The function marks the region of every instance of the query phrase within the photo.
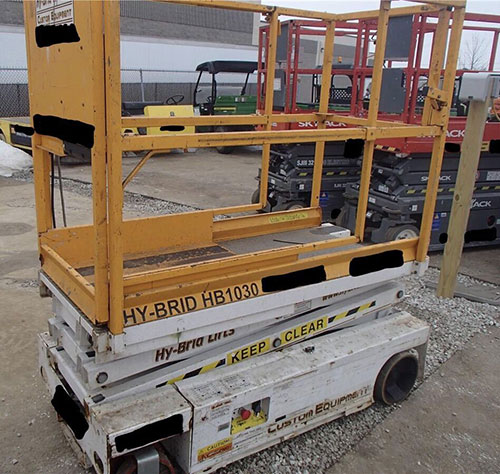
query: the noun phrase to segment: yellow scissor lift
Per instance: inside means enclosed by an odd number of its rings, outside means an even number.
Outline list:
[[[465,1],[415,1],[413,6],[392,9],[390,0],[381,0],[380,10],[345,14],[325,13],[231,1],[174,0],[170,3],[261,13],[270,26],[266,54],[265,109],[260,115],[188,117],[121,117],[119,1],[71,1],[63,14],[55,10],[57,22],[45,15],[46,3],[24,0],[28,61],[37,222],[42,284],[52,292],[57,319],[51,322],[51,335],[41,335],[41,364],[52,391],[61,390],[78,400],[86,417],[80,424],[97,425],[92,442],[83,433],[79,444],[96,469],[107,472],[116,468],[116,458],[153,441],[117,448],[110,434],[99,450],[95,445],[103,418],[109,420],[111,408],[100,403],[160,387],[180,390],[179,379],[202,380],[204,372],[229,363],[230,357],[204,352],[211,339],[219,344],[236,336],[244,338],[277,322],[332,304],[331,315],[287,327],[277,332],[272,347],[262,332],[255,343],[230,347],[227,352],[238,361],[278,348],[284,342],[297,342],[326,329],[334,321],[389,306],[401,297],[399,289],[388,282],[425,269],[465,10]],[[163,150],[246,145],[262,145],[260,203],[129,220],[123,218],[123,192],[122,155],[128,151],[153,153]],[[378,139],[431,136],[434,141],[420,237],[368,246],[363,240],[374,148]],[[420,126],[377,119],[389,17],[434,12],[438,23],[430,62],[429,89]],[[320,103],[317,113],[272,115],[277,43],[282,15],[321,20],[327,24]],[[368,117],[339,116],[327,109],[336,22],[355,21],[361,18],[375,18],[378,25]],[[358,139],[365,140],[355,233],[322,224],[319,200],[325,142]],[[251,213],[265,208],[271,144],[316,143],[313,186],[309,208],[265,214]],[[50,155],[64,156],[75,152],[91,156],[93,225],[53,228],[50,192]],[[254,125],[257,131],[242,132],[153,135],[121,134],[125,128]],[[183,467],[193,472],[214,465],[213,456],[236,451],[237,443],[224,438],[202,447],[196,443],[198,454]],[[194,371],[184,355],[184,368],[166,373],[153,369],[176,343],[177,354],[199,354]],[[233,417],[231,424],[242,430],[262,424],[270,405],[263,397],[247,423]],[[276,122],[318,121],[316,130],[273,131]],[[326,121],[341,121],[350,127],[341,129],[326,129]],[[189,431],[189,420],[185,416],[177,433]],[[251,451],[243,450],[221,462],[220,466]],[[178,413],[184,413],[186,401],[183,397]],[[370,396],[360,407],[373,402],[370,389]],[[132,432],[131,424],[118,430]],[[153,354],[146,363],[143,353]],[[406,326],[416,328],[413,318]],[[425,338],[411,347],[423,346]]]

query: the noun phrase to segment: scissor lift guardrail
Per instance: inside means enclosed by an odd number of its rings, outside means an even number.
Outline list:
[[[383,0],[380,10],[353,14],[329,14],[261,5],[220,1],[195,1],[188,4],[256,12],[265,15],[270,26],[266,60],[268,70],[264,112],[260,115],[221,117],[121,117],[120,93],[119,2],[75,2],[69,29],[77,32],[78,40],[49,33],[57,26],[36,24],[36,2],[25,1],[32,125],[37,219],[42,269],[94,324],[107,326],[113,334],[121,334],[127,325],[147,323],[166,315],[167,302],[177,298],[179,308],[188,314],[187,300],[218,307],[237,299],[250,299],[286,288],[378,271],[389,266],[402,266],[406,262],[424,262],[426,258],[456,67],[465,3],[434,1],[410,7],[392,9],[389,1]],[[123,219],[122,152],[129,151],[244,145],[262,145],[262,182],[267,183],[271,143],[316,143],[313,187],[310,207],[299,211],[285,211],[267,215],[247,215],[213,221],[215,216],[265,208],[267,192],[266,185],[261,186],[259,203],[233,207],[130,220]],[[327,25],[323,71],[331,71],[336,21],[355,21],[359,18],[374,18],[379,24],[374,60],[370,108],[366,119],[342,115],[342,122],[354,124],[353,129],[325,129],[325,121],[338,118],[328,108],[327,73],[318,111],[314,113],[274,116],[272,112],[274,76],[279,18],[284,15],[322,19]],[[425,209],[419,238],[367,246],[363,241],[373,150],[378,139],[433,136],[434,150],[430,167]],[[423,123],[415,126],[377,119],[388,18],[406,14],[434,11],[438,15],[437,41],[433,50],[429,82],[432,92],[426,100]],[[287,233],[316,228],[322,223],[319,200],[322,166],[321,158],[326,141],[341,141],[360,138],[365,142],[356,227],[353,237],[310,239],[276,249],[276,235],[287,241]],[[71,155],[76,149],[92,157],[93,225],[53,229],[50,203],[50,154]],[[121,128],[249,124],[261,126],[258,131],[171,135],[121,136]],[[272,131],[274,121],[293,122],[313,119],[319,122],[318,130]],[[449,45],[445,48],[449,20],[452,24]],[[438,88],[443,63],[446,67],[442,87]],[[56,53],[47,56],[47,47]]]

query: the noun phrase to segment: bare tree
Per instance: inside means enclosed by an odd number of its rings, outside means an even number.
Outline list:
[[[477,34],[473,34],[465,43],[462,48],[459,64],[461,69],[472,70],[486,70],[488,65],[487,60],[485,41]]]

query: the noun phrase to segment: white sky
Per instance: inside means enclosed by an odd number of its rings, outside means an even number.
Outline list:
[[[338,13],[378,9],[380,4],[379,0],[351,0],[347,1],[343,0],[262,0],[263,4],[282,6]],[[466,11],[476,13],[484,13],[500,15],[500,0],[468,0],[467,3]],[[482,33],[475,33],[479,39],[483,42],[483,47],[482,51],[487,63],[489,59],[492,37],[492,33]],[[465,31],[463,35],[462,45],[471,41],[472,32]],[[497,51],[495,63],[495,69],[500,71],[500,44]],[[392,7],[404,6],[408,6],[410,3],[403,1],[393,1]],[[496,25],[498,29],[500,25]]]
[[[352,0],[348,1],[340,0],[274,0],[270,1],[262,0],[263,4],[286,6],[311,10],[326,11],[336,13],[355,11],[378,9],[380,2],[377,0]],[[500,14],[500,1],[496,0],[468,0],[466,10],[471,12],[480,13]],[[408,2],[400,1],[393,1],[392,7],[405,6],[409,6]]]

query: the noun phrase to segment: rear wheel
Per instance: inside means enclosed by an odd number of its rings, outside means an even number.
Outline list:
[[[235,146],[218,146],[216,148],[219,154],[231,154],[234,150]],[[229,127],[220,126],[215,128],[215,133],[223,133],[228,132],[230,131]]]
[[[291,202],[286,204],[285,207],[286,210],[296,210],[304,208],[306,206],[301,202],[297,201],[293,201]]]
[[[399,225],[401,226],[392,227],[387,230],[385,235],[386,237],[386,241],[390,241],[408,239],[415,238],[419,236],[419,230],[415,226],[411,225]]]
[[[388,405],[398,403],[407,398],[416,381],[418,374],[418,361],[416,356],[409,352],[402,352],[391,357],[385,364],[378,374],[374,389],[374,399]]]

